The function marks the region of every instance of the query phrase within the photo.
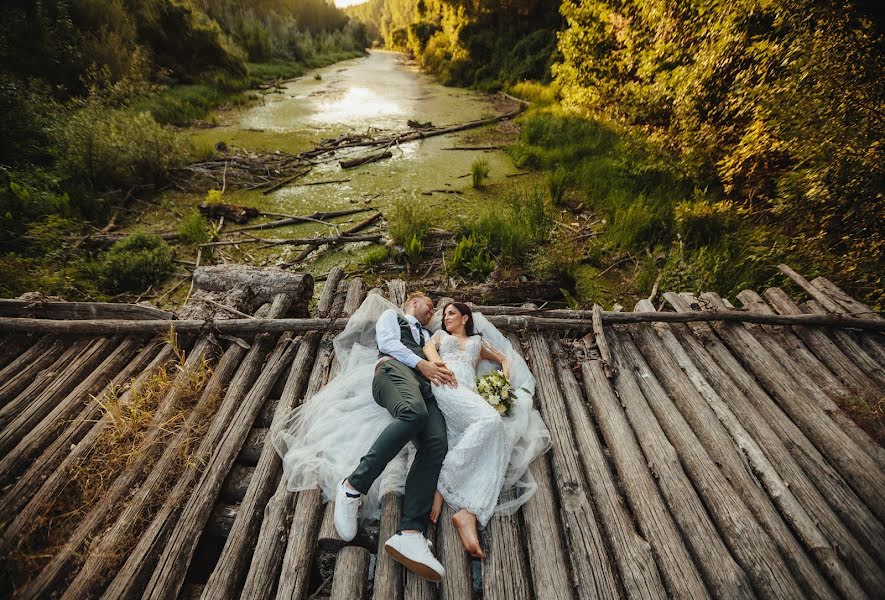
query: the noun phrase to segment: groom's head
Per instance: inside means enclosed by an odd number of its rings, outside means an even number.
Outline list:
[[[434,309],[433,301],[427,296],[421,292],[413,292],[408,297],[404,305],[403,309],[406,314],[413,315],[422,325],[426,326],[430,321],[433,315]]]

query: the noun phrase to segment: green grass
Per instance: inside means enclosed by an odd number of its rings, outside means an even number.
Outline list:
[[[484,187],[485,180],[489,175],[489,167],[487,159],[477,159],[471,164],[472,186],[476,189],[480,189]]]

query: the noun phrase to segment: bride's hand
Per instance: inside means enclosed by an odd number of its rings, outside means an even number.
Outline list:
[[[436,491],[434,498],[430,515],[430,520],[435,524],[436,524],[441,513],[443,498],[439,491]]]
[[[452,387],[457,387],[458,383],[453,373],[446,367],[444,362],[432,362],[427,360],[423,360],[418,363],[416,367],[422,375],[432,383],[439,385],[448,385]]]

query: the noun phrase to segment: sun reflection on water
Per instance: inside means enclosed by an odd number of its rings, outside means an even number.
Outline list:
[[[372,117],[387,116],[404,114],[404,108],[395,101],[381,96],[377,92],[364,87],[350,87],[344,94],[328,102],[317,102],[317,111],[310,117],[313,122],[335,123],[349,123]]]

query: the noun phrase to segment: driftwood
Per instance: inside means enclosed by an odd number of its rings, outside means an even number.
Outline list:
[[[656,558],[660,573],[672,597],[700,599],[710,597],[695,563],[691,556],[672,516],[661,495],[651,471],[655,464],[646,460],[626,417],[623,409],[602,366],[599,361],[588,361],[581,364],[584,386],[588,397],[594,400],[588,404],[592,409],[617,471],[624,486],[624,491],[637,522],[638,529],[648,541]],[[605,502],[614,502],[614,498],[607,498]],[[604,485],[604,479],[594,485]]]
[[[266,238],[252,237],[244,239],[218,241],[216,242],[208,242],[201,245],[206,247],[253,244],[261,244],[265,246],[292,245],[308,245],[313,247],[317,247],[321,245],[338,245],[344,243],[367,242],[380,242],[383,237],[379,234],[375,235],[358,236],[340,235],[324,237],[304,238]]]
[[[557,370],[574,432],[577,450],[582,457],[587,484],[593,499],[593,503],[607,536],[627,597],[632,599],[645,598],[663,598],[667,595],[653,557],[649,543],[641,537],[634,527],[630,515],[622,503],[618,489],[607,467],[607,461],[599,439],[587,413],[586,404],[577,380],[565,360],[560,356],[557,362]]]
[[[341,237],[350,236],[368,227],[382,217],[382,213],[379,212],[350,227],[341,234]],[[291,266],[301,262],[307,258],[311,253],[322,245],[321,241],[320,243],[312,243],[305,248],[297,257],[282,266]]]
[[[577,580],[576,591],[578,598],[618,597],[619,593],[616,579],[589,501],[584,492],[585,488],[583,472],[569,421],[566,407],[550,356],[550,348],[545,336],[536,333],[529,336],[529,353],[537,385],[537,393],[543,417],[550,431],[553,445],[552,454],[553,472],[563,511],[562,517],[574,574]]]
[[[232,221],[238,224],[244,224],[250,219],[259,216],[259,210],[253,207],[244,206],[224,203],[211,203],[203,202],[198,207],[201,213],[207,218],[214,219],[224,218],[229,221]]]
[[[106,318],[138,320],[145,319],[168,319],[173,318],[173,314],[153,307],[135,304],[92,302],[67,302],[38,300],[0,299],[0,316],[7,317],[22,317],[60,319],[102,319]]]
[[[266,189],[262,191],[262,195],[268,195],[290,183],[299,177],[303,176],[309,173],[311,169],[309,168],[302,171],[296,173],[288,177],[283,178],[279,180],[275,183]]]
[[[290,215],[276,215],[272,213],[261,213],[266,216],[279,216],[279,219],[265,223],[251,225],[227,230],[225,234],[237,233],[246,231],[267,229],[287,226],[305,222],[309,222],[324,221],[332,218],[351,215],[372,210],[367,208],[358,208],[335,211],[315,212],[309,215],[300,216]]]
[[[392,152],[388,150],[378,153],[370,154],[353,159],[343,160],[339,162],[341,168],[346,169],[354,168],[368,163],[375,162],[392,157]]]
[[[241,285],[249,289],[254,297],[254,301],[262,304],[268,302],[278,294],[284,294],[289,297],[292,307],[299,313],[306,314],[306,307],[312,297],[313,289],[313,277],[306,273],[293,273],[275,268],[258,268],[245,265],[218,265],[197,268],[192,275],[196,288],[212,291],[227,291]]]

